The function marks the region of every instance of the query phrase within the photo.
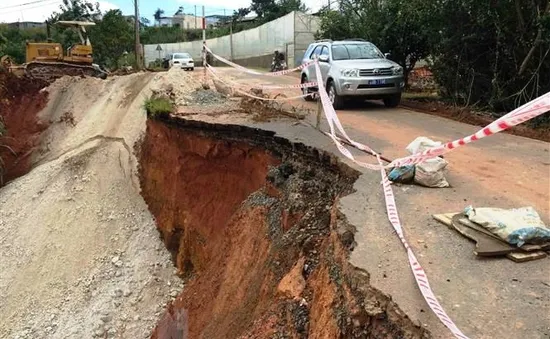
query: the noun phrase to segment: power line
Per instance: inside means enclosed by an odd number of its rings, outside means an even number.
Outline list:
[[[45,3],[46,1],[49,3],[41,4],[36,4],[32,6],[24,8],[13,9],[9,9],[6,11],[0,11],[0,14],[5,14],[22,11],[22,10],[26,10],[24,11],[31,9],[39,8],[51,5],[60,4],[61,2],[61,0],[44,0]]]
[[[34,1],[33,1],[21,4],[13,5],[4,7],[0,7],[0,10],[3,9],[13,8],[18,7],[22,7],[28,5],[45,2],[51,1],[53,0],[36,0]],[[58,1],[60,0],[55,0]]]

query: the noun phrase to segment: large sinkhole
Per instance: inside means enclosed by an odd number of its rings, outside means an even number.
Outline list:
[[[350,193],[359,173],[342,164],[329,154],[277,137],[272,133],[235,125],[216,125],[171,118],[147,121],[147,132],[140,149],[140,176],[143,196],[156,220],[157,227],[166,246],[172,253],[175,266],[187,285],[168,309],[153,333],[153,338],[179,338],[185,332],[188,338],[393,338],[426,337],[426,333],[408,319],[388,297],[369,286],[368,274],[352,267],[346,259],[354,244],[354,230],[339,213],[336,205],[340,197]]]

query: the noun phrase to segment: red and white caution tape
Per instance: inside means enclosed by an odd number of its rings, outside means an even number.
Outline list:
[[[246,89],[251,88],[258,88],[264,90],[288,89],[300,89],[312,87],[317,87],[317,82],[308,82],[300,84],[278,85],[246,85],[235,82],[229,80],[225,80],[231,83],[232,87],[237,87]],[[214,67],[210,65],[206,64],[207,68],[212,72],[216,72]],[[306,96],[303,95],[299,97]]]
[[[427,274],[419,263],[404,236],[403,229],[400,221],[394,196],[390,183],[379,155],[367,146],[356,143],[363,149],[368,151],[376,156],[379,166],[385,198],[386,208],[388,218],[407,252],[410,266],[418,286],[424,298],[432,310],[440,320],[457,338],[468,339],[458,328],[446,313],[435,296],[429,284]],[[335,135],[334,124],[351,143],[352,141],[345,132],[341,124],[331,103],[323,83],[319,81],[319,93],[327,120],[329,123],[331,137],[341,152],[347,157],[356,162],[351,153],[340,142]],[[317,64],[315,64],[316,75],[318,79],[321,79],[321,71]]]
[[[550,92],[549,92],[518,108],[493,122],[472,135],[452,141],[446,143],[441,146],[434,148],[406,157],[395,160],[385,167],[399,167],[407,165],[416,164],[449,152],[459,147],[505,130],[529,120],[546,113],[550,110]]]
[[[243,95],[256,99],[266,101],[287,101],[299,99],[311,94],[303,94],[298,96],[290,97],[280,97],[270,98],[260,97],[247,92],[241,89],[243,86],[229,80],[225,80],[220,77],[216,72],[212,66],[206,64],[206,69],[212,76],[225,85],[231,88],[237,92]]]
[[[314,61],[304,64],[294,68],[275,72],[264,73],[251,70],[247,68],[230,61],[214,53],[206,46],[206,50],[213,55],[216,59],[245,73],[256,75],[271,76],[279,76],[291,73],[296,71],[301,70],[313,64]]]
[[[403,228],[399,217],[393,191],[384,169],[416,164],[449,152],[459,147],[502,131],[550,111],[550,92],[524,105],[509,113],[473,134],[469,136],[446,143],[439,147],[433,148],[410,156],[397,159],[391,163],[384,166],[378,153],[367,146],[352,140],[345,131],[330,101],[324,85],[322,81],[317,84],[323,108],[330,130],[329,136],[343,155],[361,167],[380,171],[385,198],[387,216],[396,233],[401,241],[407,252],[409,263],[417,284],[425,300],[433,312],[455,337],[463,339],[467,338],[445,312],[432,290],[426,273],[419,263],[404,236]],[[336,127],[346,140],[359,149],[366,151],[376,156],[378,164],[369,164],[357,160],[352,154],[340,141],[334,132]],[[261,73],[249,70],[241,66],[214,55],[219,60],[250,74],[261,74]],[[318,62],[314,62],[317,79],[322,79],[321,73]],[[306,64],[296,69],[300,69],[311,65]],[[272,73],[264,75],[275,75]]]
[[[317,82],[308,82],[300,84],[284,85],[262,85],[261,88],[264,89],[268,90],[277,89],[300,89],[312,87],[317,87]]]

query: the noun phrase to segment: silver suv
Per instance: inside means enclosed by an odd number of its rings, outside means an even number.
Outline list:
[[[388,54],[384,55],[373,43],[360,39],[351,39],[342,41],[321,40],[310,44],[305,53],[302,64],[308,63],[318,57],[322,76],[330,99],[335,109],[343,108],[346,98],[369,99],[382,99],[387,107],[397,107],[401,99],[401,94],[404,87],[403,69],[400,65],[388,59]],[[302,69],[300,82],[317,81],[314,64]],[[304,94],[310,93],[311,89],[304,88]],[[314,100],[311,95],[304,98],[309,101]]]

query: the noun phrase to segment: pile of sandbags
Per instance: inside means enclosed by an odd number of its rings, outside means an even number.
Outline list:
[[[450,186],[445,177],[444,171],[448,163],[446,160],[440,157],[436,157],[417,164],[392,169],[388,175],[389,179],[394,182],[405,183],[413,182],[419,185],[427,187],[443,188]],[[436,142],[426,137],[418,137],[407,146],[406,150],[411,154],[420,153],[432,148],[441,146],[441,142]]]

